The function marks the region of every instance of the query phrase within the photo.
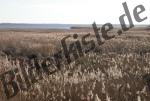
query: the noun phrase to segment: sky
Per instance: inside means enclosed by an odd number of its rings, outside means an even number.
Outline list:
[[[90,24],[94,22],[94,21],[99,24],[104,24],[108,22],[115,24],[119,24],[119,18],[123,13],[124,15],[124,10],[122,5],[123,1],[127,3],[134,23],[137,24],[149,24],[150,22],[150,17],[149,19],[150,11],[150,4],[149,0],[0,0],[0,23],[41,23],[70,24]],[[141,13],[140,17],[145,17],[147,15],[148,19],[140,23],[136,22],[133,16],[133,10],[136,6],[141,4],[144,6],[146,10],[142,13]]]

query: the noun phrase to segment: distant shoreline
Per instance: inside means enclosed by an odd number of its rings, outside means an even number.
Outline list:
[[[17,23],[19,24],[15,23],[1,23],[0,25],[0,29],[88,29],[92,27],[90,24],[31,24]],[[135,25],[135,27],[146,27],[149,25]],[[121,26],[118,24],[113,24],[115,28],[119,28]],[[100,23],[98,26],[102,26]]]

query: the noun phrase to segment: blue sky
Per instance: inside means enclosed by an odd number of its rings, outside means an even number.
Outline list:
[[[149,0],[0,0],[0,23],[57,23],[76,24],[90,24],[94,21],[95,21],[100,24],[104,24],[104,23],[108,22],[116,24],[119,23],[119,19],[118,21],[120,15],[124,14],[124,10],[122,6],[122,2],[127,2],[129,8],[132,15],[133,15],[133,8],[138,5],[141,4],[145,6],[146,11],[142,14],[141,13],[141,17],[145,17],[146,16],[149,18],[150,12],[150,4]],[[148,19],[147,20],[138,24],[149,24],[150,20]],[[137,24],[136,22],[134,19],[134,23]]]

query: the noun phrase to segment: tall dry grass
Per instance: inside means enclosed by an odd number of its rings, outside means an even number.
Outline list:
[[[150,37],[150,33],[146,31],[142,31],[141,33],[134,31],[129,31],[125,35],[119,36],[111,40],[107,41],[104,45],[96,47],[94,51],[79,59],[73,62],[69,65],[62,66],[62,70],[57,72],[54,74],[49,76],[43,75],[44,80],[41,80],[37,83],[33,84],[29,91],[21,91],[18,95],[11,99],[13,101],[35,101],[33,100],[40,101],[150,101],[150,92],[148,88],[146,80],[142,77],[145,75],[150,73],[150,43],[149,39]],[[40,54],[39,56],[43,57],[49,55],[55,51],[60,45],[59,40],[64,36],[72,33],[62,34],[64,33],[48,33],[44,32],[40,33],[34,32],[16,32],[14,31],[10,32],[0,32],[0,47],[2,54],[0,61],[1,73],[13,67],[20,67],[19,65],[13,64],[9,58],[6,54],[16,57],[20,57],[25,58],[32,53]],[[3,89],[1,87],[0,94],[0,100],[5,101],[5,97],[3,93]]]

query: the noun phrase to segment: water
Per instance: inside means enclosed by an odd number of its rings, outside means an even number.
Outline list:
[[[0,25],[0,29],[70,29],[72,27],[92,27],[92,25],[88,24],[22,24],[8,23],[1,23]],[[117,28],[121,25],[118,24],[114,24],[113,26]],[[144,27],[142,25],[138,25],[138,27]],[[103,25],[99,24],[100,27]]]

